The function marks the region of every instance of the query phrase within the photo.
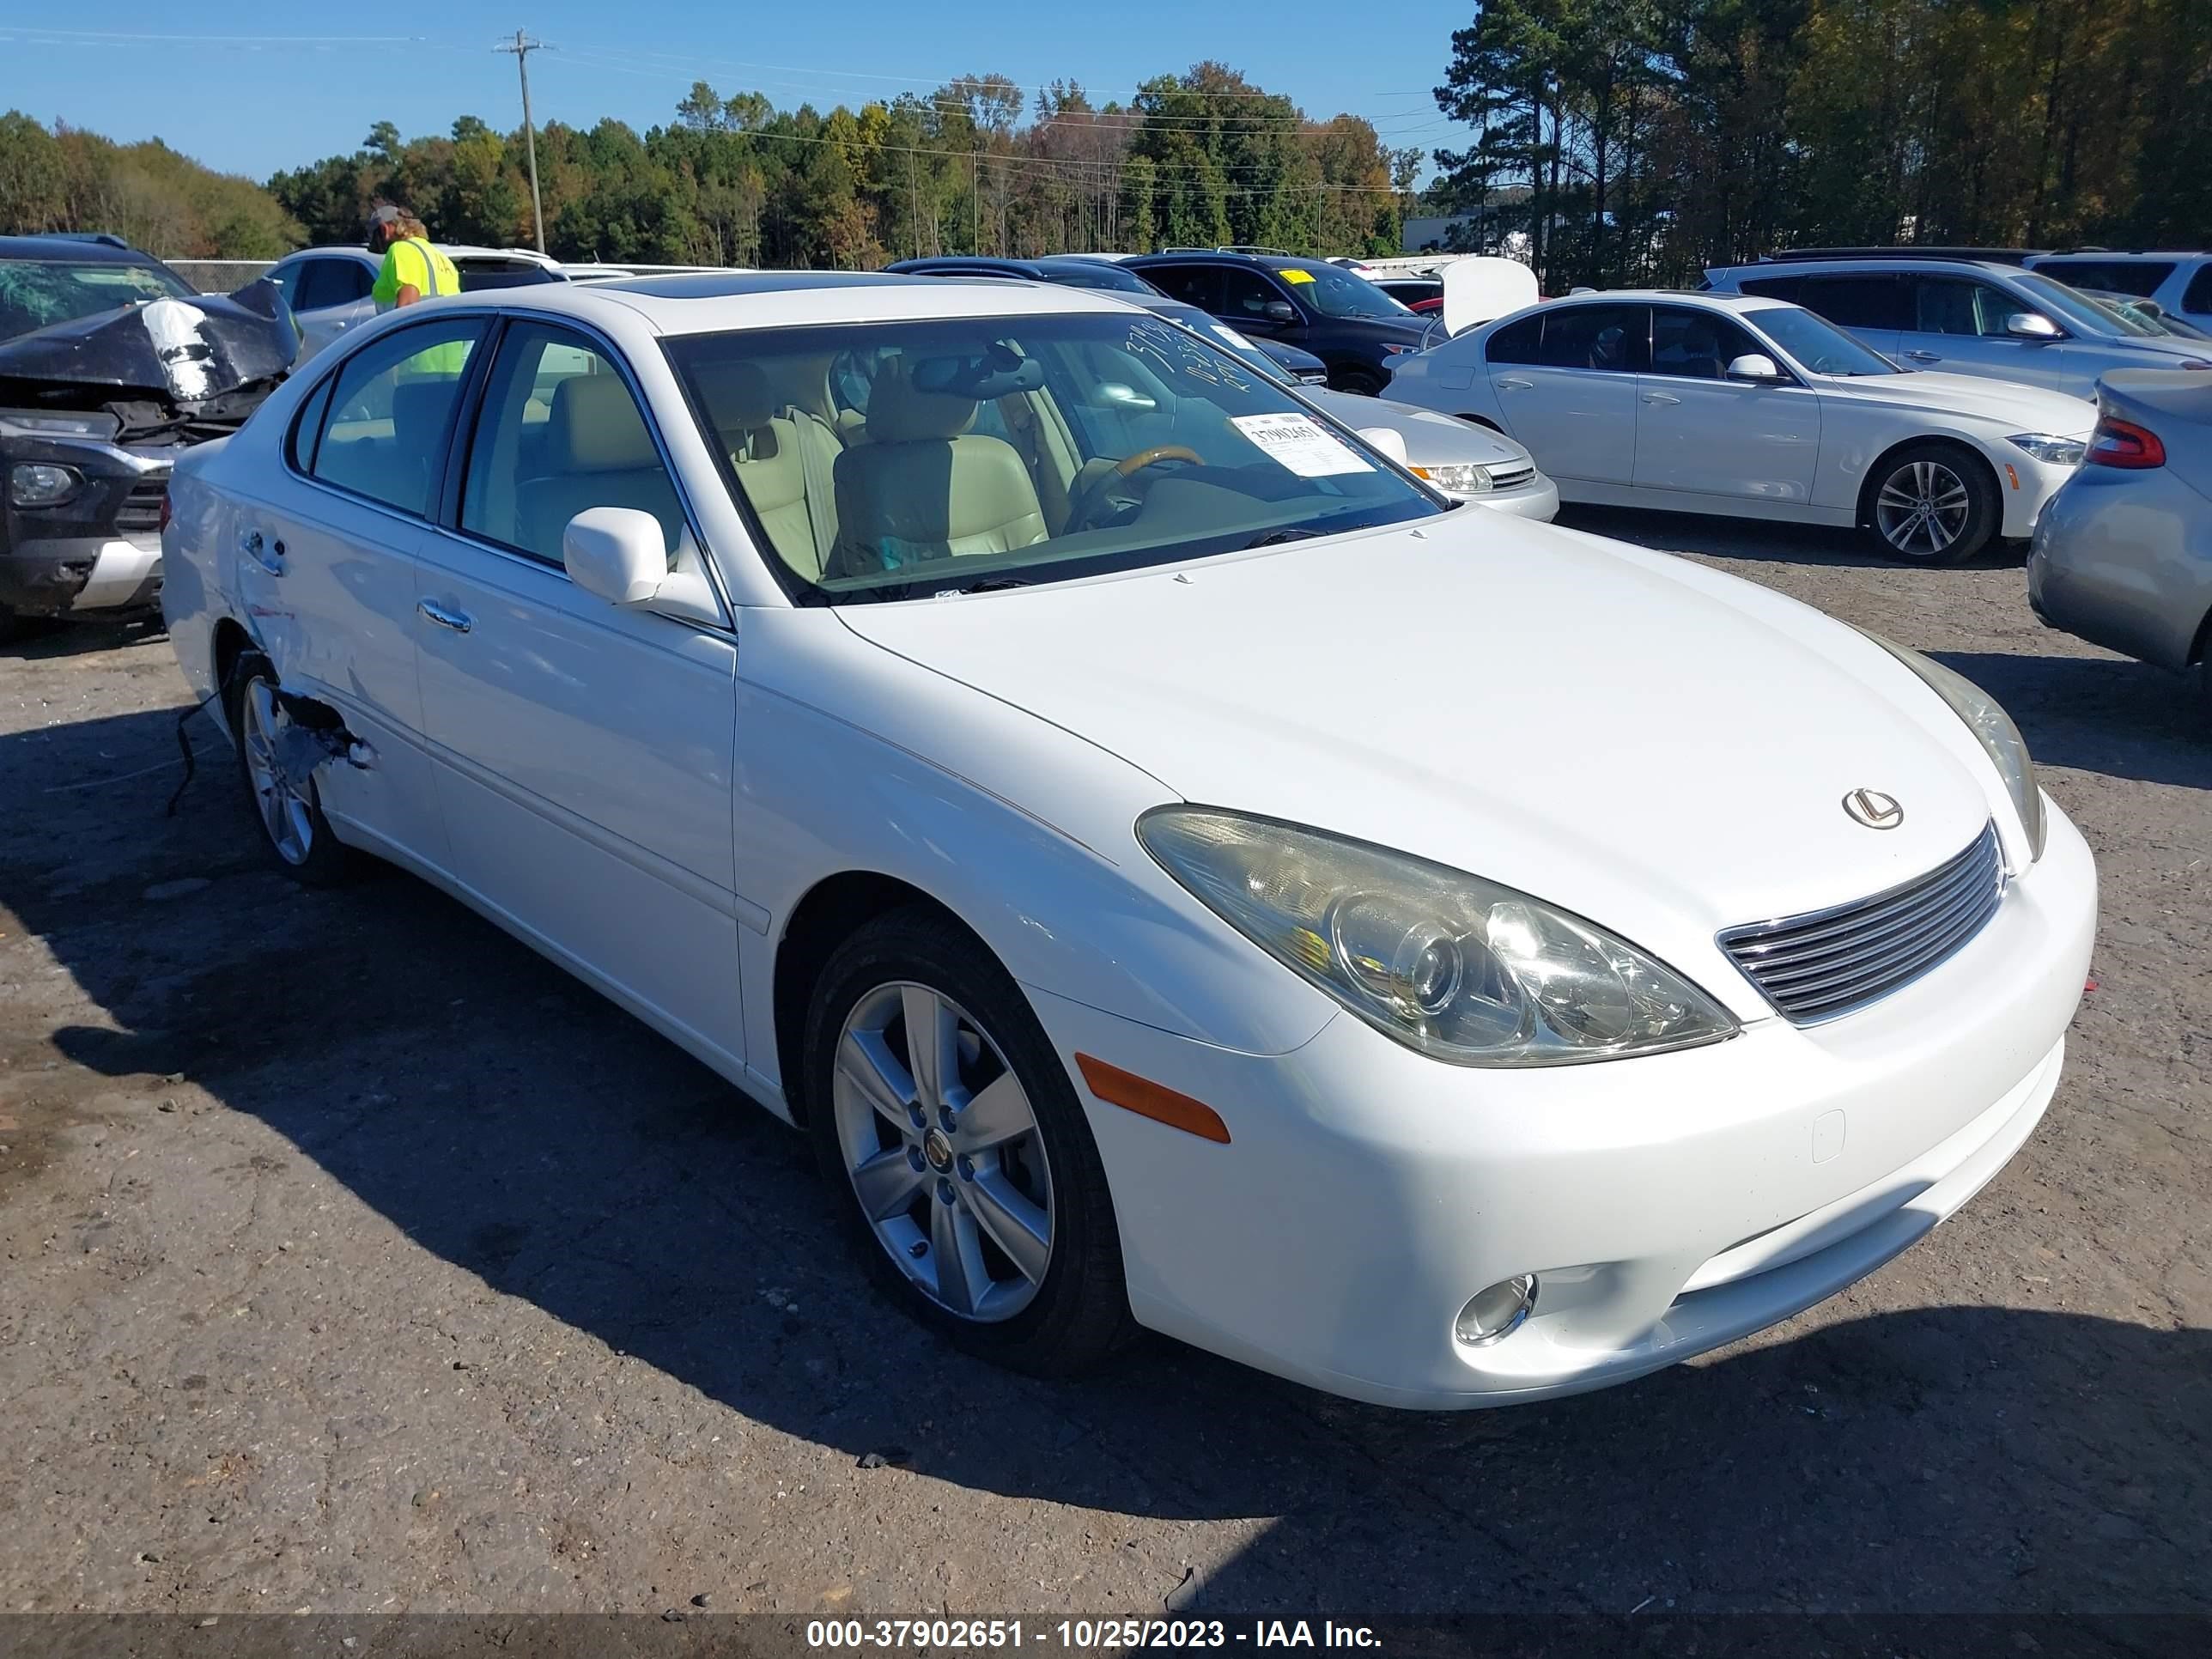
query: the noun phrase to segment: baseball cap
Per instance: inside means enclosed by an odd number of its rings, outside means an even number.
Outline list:
[[[385,204],[375,207],[367,219],[367,228],[370,229],[397,224],[410,216],[404,208],[392,204]]]

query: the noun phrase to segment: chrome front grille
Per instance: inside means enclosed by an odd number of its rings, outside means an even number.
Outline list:
[[[1535,476],[1535,469],[1532,464],[1517,466],[1492,467],[1489,470],[1492,490],[1503,490],[1520,488],[1530,483]]]
[[[1719,945],[1779,1012],[1796,1024],[1810,1024],[1846,1013],[1889,994],[1949,957],[1976,935],[1998,909],[2006,878],[1994,825],[1989,825],[1973,843],[1933,871],[1887,891],[1842,906],[1729,929],[1718,935]]]

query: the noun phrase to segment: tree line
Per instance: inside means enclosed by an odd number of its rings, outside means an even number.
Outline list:
[[[2212,232],[2212,0],[1482,0],[1469,27],[1456,32],[1437,106],[1474,130],[1464,148],[1437,149],[1430,210],[1469,216],[1453,239],[1465,248],[1526,251],[1548,288],[1694,282],[1698,269],[1793,246],[1907,244],[2028,246],[2203,246]]]

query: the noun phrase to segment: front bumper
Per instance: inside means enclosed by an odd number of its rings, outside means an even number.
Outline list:
[[[15,507],[0,495],[0,606],[25,617],[62,617],[95,611],[112,615],[159,606],[161,575],[160,514],[161,499],[177,450],[173,446],[133,447],[93,438],[64,437],[0,432],[0,487],[11,467],[21,461],[65,465],[79,477],[75,493],[58,506]]]
[[[1998,468],[2002,515],[2000,535],[2003,539],[2020,540],[2030,538],[2045,507],[2074,474],[2075,468],[2039,462],[2007,445],[1999,447],[2008,452]]]
[[[1522,519],[1548,523],[1557,516],[1560,503],[1558,486],[1546,475],[1539,471],[1530,482],[1512,489],[1468,495],[1454,495],[1454,499],[1485,507]]]
[[[1133,1313],[1148,1327],[1320,1389],[1393,1407],[1450,1409],[1541,1399],[1624,1382],[1759,1330],[1824,1298],[1873,1270],[1947,1218],[1991,1178],[2034,1129],[2057,1087],[2065,1030],[2082,990],[2095,920],[2095,872],[2081,836],[2054,806],[2045,858],[2017,879],[1983,933],[1935,971],[1856,1015],[1806,1029],[1770,1018],[1712,1047],[1624,1061],[1515,1073],[1454,1067],[1419,1056],[1346,1015],[1290,1055],[1255,1057],[1199,1044],[1032,989],[1032,999],[1064,1059],[1087,1053],[1206,1101],[1230,1126],[1231,1144],[1216,1146],[1084,1097],[1113,1192]],[[1524,1272],[1540,1281],[1533,1316],[1494,1346],[1469,1350],[1452,1340],[1454,1316],[1479,1289]]]

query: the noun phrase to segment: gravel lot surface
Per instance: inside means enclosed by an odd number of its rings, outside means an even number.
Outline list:
[[[2212,1236],[2203,1224],[2212,1103],[2212,743],[2180,684],[2039,627],[2016,560],[1931,572],[1874,564],[1836,533],[1591,513],[1574,523],[1700,557],[1935,653],[2003,699],[2101,865],[2101,938],[2059,1097],[2036,1139],[1957,1220],[1852,1291],[1760,1338],[1624,1389],[1548,1407],[1430,1419],[1345,1405],[1163,1343],[1077,1387],[1014,1379],[949,1352],[872,1297],[841,1248],[800,1142],[675,1049],[457,905],[394,873],[337,893],[302,894],[260,865],[227,748],[196,722],[201,775],[169,818],[184,687],[163,639],[88,629],[0,650],[0,1609],[226,1612],[687,1608],[865,1613],[1158,1613],[1166,1600],[1218,1610],[2212,1610]]]

